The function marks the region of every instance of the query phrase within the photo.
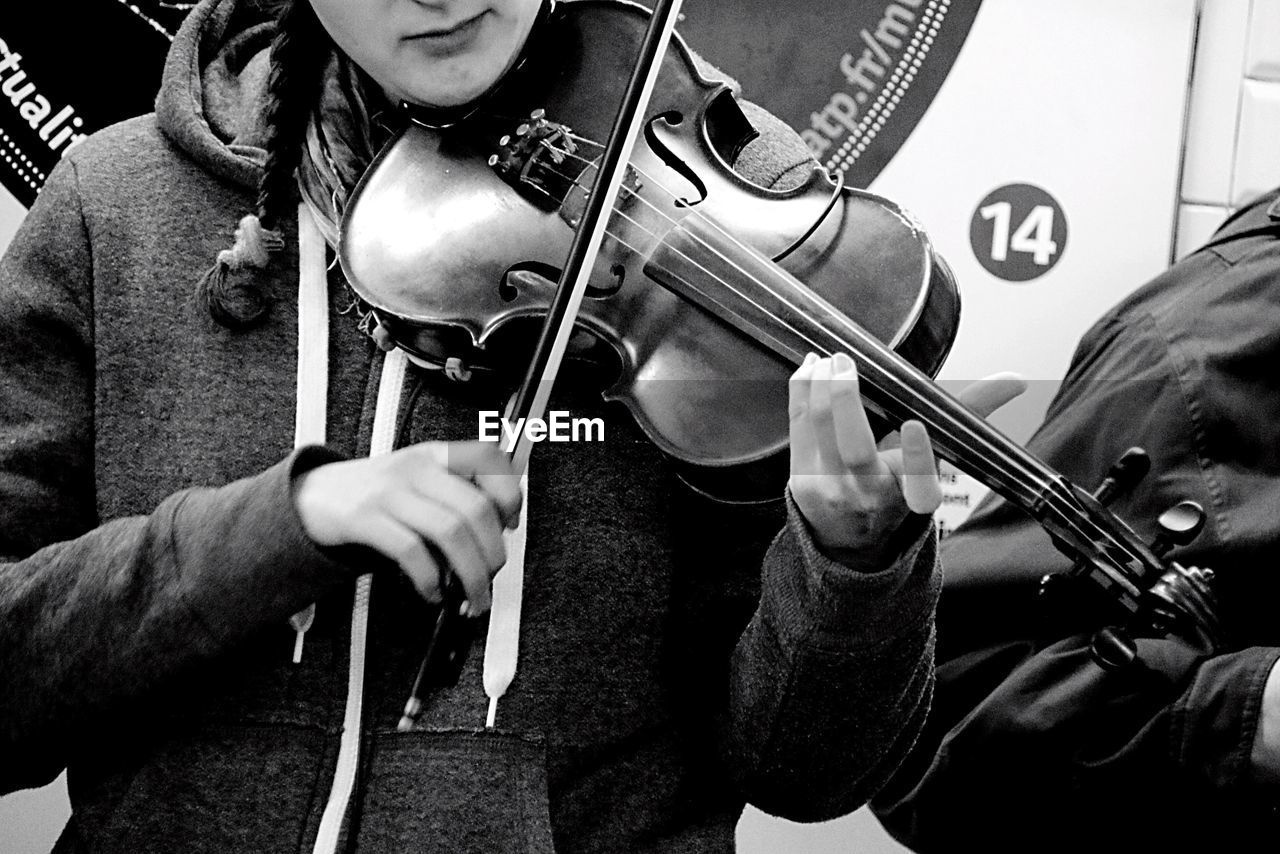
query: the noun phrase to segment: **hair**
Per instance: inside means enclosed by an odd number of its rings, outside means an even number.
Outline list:
[[[272,299],[254,271],[265,269],[275,253],[285,245],[279,229],[294,209],[296,198],[295,174],[305,142],[308,121],[319,97],[332,42],[307,0],[285,0],[278,5],[277,31],[270,49],[264,112],[266,158],[259,183],[255,211],[240,220],[233,247],[220,251],[213,267],[202,278],[197,289],[197,298],[215,322],[231,330],[249,329],[266,319]]]

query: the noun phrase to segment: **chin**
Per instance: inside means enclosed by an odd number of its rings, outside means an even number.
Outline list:
[[[430,107],[450,107],[465,104],[483,95],[492,85],[492,81],[477,81],[469,79],[450,83],[444,87],[436,80],[429,86],[410,86],[405,88],[401,98],[412,103]]]

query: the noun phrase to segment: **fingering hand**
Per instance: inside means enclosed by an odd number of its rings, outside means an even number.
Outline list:
[[[789,406],[791,459],[789,486],[794,500],[821,547],[831,554],[849,550],[875,553],[901,525],[909,513],[930,514],[940,505],[942,495],[932,445],[923,424],[912,419],[901,426],[901,447],[884,450],[878,448],[862,403],[855,363],[844,353],[823,359],[811,353],[791,377]],[[1025,390],[1025,383],[1010,375],[1000,375],[974,384],[959,394],[961,400],[984,416]]]

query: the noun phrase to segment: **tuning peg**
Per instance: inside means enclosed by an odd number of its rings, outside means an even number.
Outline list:
[[[1104,669],[1114,671],[1124,669],[1131,665],[1137,658],[1137,650],[1135,642],[1122,629],[1109,627],[1100,630],[1093,635],[1091,646],[1091,653],[1095,662]]]
[[[1163,512],[1157,520],[1158,532],[1150,547],[1159,557],[1164,557],[1173,547],[1185,545],[1193,541],[1203,528],[1206,516],[1202,506],[1193,501],[1182,501]]]
[[[1107,505],[1122,493],[1131,490],[1150,470],[1150,457],[1141,447],[1131,447],[1111,466],[1103,480],[1093,493],[1093,497],[1102,504]]]

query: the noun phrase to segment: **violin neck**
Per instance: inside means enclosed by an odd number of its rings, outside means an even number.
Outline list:
[[[861,392],[868,407],[895,427],[910,418],[923,422],[939,455],[975,477],[1057,533],[1060,527],[1075,528],[1071,517],[1082,512],[1075,489],[1063,478],[955,399],[933,381],[804,284],[703,217],[691,216],[669,232],[652,254],[645,271],[664,286],[728,322],[792,364],[799,364],[809,351],[827,356],[841,351],[853,357],[859,371]]]

